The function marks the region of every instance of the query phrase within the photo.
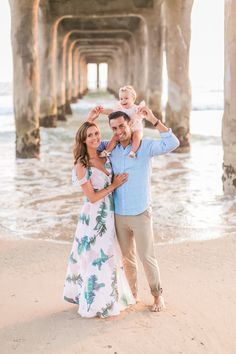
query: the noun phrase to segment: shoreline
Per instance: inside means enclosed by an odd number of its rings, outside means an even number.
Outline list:
[[[1,352],[6,353],[46,353],[55,354],[92,353],[131,354],[135,353],[160,354],[183,353],[232,354],[236,352],[236,288],[233,283],[236,278],[236,240],[233,236],[206,241],[188,242],[157,246],[157,256],[161,272],[162,282],[167,309],[161,313],[150,313],[148,306],[153,302],[141,265],[139,269],[140,298],[141,302],[116,317],[105,319],[83,319],[77,314],[76,306],[65,302],[62,298],[62,294],[67,262],[71,244],[60,243],[26,239],[22,240],[0,240],[1,311],[0,328]]]

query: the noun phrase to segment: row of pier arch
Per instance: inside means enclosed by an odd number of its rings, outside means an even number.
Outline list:
[[[58,120],[65,120],[67,115],[71,113],[70,104],[81,98],[88,90],[87,63],[108,63],[108,90],[116,94],[120,86],[131,83],[137,91],[137,102],[144,99],[154,112],[161,113],[163,54],[165,50],[168,78],[168,100],[165,112],[166,123],[171,127],[180,140],[179,152],[188,152],[190,147],[189,134],[189,120],[191,109],[191,89],[189,77],[189,54],[191,35],[191,15],[193,0],[122,0],[118,1],[98,0],[69,0],[65,2],[61,0],[9,0],[11,8],[12,28],[12,41],[14,72],[14,103],[16,127],[16,156],[23,158],[37,157],[40,153],[40,126],[55,127]],[[223,145],[224,149],[223,176],[224,190],[234,194],[236,190],[236,122],[232,92],[236,91],[235,65],[236,39],[233,29],[236,23],[232,16],[236,8],[236,0],[225,1],[225,64],[227,76],[225,83],[225,109],[223,123]]]

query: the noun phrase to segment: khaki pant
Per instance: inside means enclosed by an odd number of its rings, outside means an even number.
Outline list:
[[[158,296],[161,292],[159,268],[157,262],[155,255],[151,207],[149,208],[139,215],[131,216],[123,216],[115,214],[115,220],[117,236],[122,252],[125,271],[133,295],[136,296],[138,291],[137,276],[137,271],[136,248],[144,268],[153,297],[154,296]]]

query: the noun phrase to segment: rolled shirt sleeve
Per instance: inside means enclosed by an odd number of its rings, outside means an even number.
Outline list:
[[[178,139],[173,133],[171,129],[169,128],[167,132],[160,132],[160,138],[157,140],[150,140],[151,143],[149,145],[149,153],[151,157],[155,156],[165,154],[172,151],[176,149],[179,145],[180,144]]]

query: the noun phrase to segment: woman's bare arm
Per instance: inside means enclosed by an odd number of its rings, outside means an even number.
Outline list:
[[[103,198],[114,191],[114,189],[115,189],[127,181],[128,177],[128,174],[124,173],[114,177],[112,184],[103,189],[99,191],[94,191],[93,187],[90,180],[81,185],[81,187],[85,195],[91,203],[94,203]],[[84,178],[86,174],[86,168],[82,165],[79,162],[76,166],[76,172],[78,180],[80,180]]]

